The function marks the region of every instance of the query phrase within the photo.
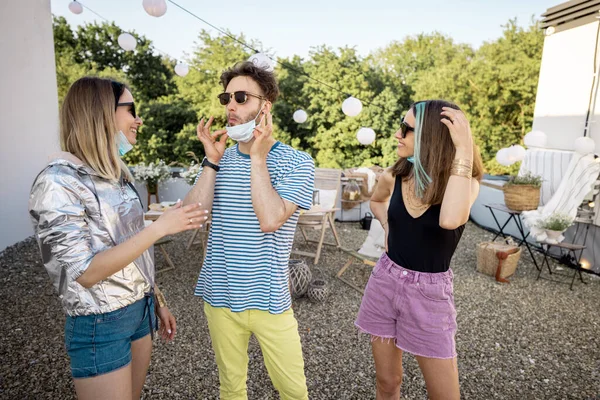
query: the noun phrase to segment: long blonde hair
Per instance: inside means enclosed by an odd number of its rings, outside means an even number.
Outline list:
[[[116,102],[127,86],[107,79],[95,77],[84,77],[73,83],[64,99],[60,116],[60,142],[62,150],[72,154],[80,159],[102,177],[109,180],[118,181],[124,176],[131,181],[134,181],[127,167],[119,156],[116,141],[117,126],[115,120]]]

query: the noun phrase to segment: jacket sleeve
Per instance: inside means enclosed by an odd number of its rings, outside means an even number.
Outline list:
[[[50,173],[51,168],[39,175],[32,187],[29,204],[29,211],[32,219],[35,235],[41,252],[43,263],[51,276],[59,277],[77,280],[89,266],[94,256],[91,244],[91,237],[84,203],[80,195],[83,185],[74,176]]]

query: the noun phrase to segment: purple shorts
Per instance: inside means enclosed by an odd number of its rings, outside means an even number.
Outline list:
[[[402,350],[422,357],[447,359],[456,357],[455,336],[457,327],[453,293],[453,274],[451,270],[441,273],[426,273],[409,270],[397,265],[384,253],[376,264],[366,287],[355,325],[362,331],[375,337],[393,338],[397,347]]]

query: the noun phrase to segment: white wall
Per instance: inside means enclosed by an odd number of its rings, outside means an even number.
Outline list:
[[[1,0],[0,5],[0,52],[2,60],[0,66],[0,251],[13,244],[33,234],[27,210],[29,193],[33,180],[46,163],[48,155],[58,150],[58,103],[51,14],[49,0]]]
[[[540,130],[546,133],[548,137],[547,148],[562,150],[573,150],[573,144],[575,139],[583,135],[593,77],[595,45],[598,22],[595,22],[556,33],[545,38],[534,116],[533,130]],[[596,117],[591,116],[591,121],[596,120],[593,124],[591,131],[591,137],[598,143],[596,151],[600,149],[600,104],[596,104]],[[600,62],[600,55],[596,62]]]

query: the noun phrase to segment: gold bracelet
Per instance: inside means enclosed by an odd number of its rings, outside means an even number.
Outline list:
[[[155,285],[154,290],[154,294],[157,305],[158,303],[158,308],[167,307],[166,299],[165,298],[163,294],[158,287],[158,286]]]
[[[460,166],[471,167],[471,169],[473,164],[472,160],[466,159],[454,159],[452,163],[452,166]]]
[[[451,170],[451,175],[463,177],[468,179],[472,178],[472,170],[471,168],[459,167],[453,167]]]

